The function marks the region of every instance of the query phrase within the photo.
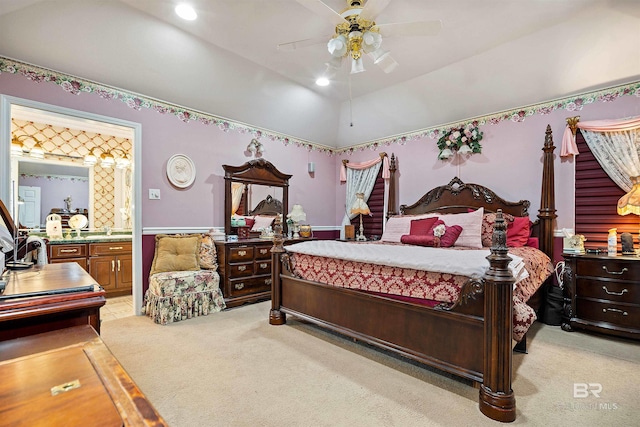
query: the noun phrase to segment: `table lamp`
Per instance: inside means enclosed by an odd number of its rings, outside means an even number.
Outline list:
[[[630,178],[633,185],[631,190],[619,199],[617,205],[617,213],[620,215],[625,215],[632,214],[640,215],[640,176],[636,176]]]
[[[287,213],[287,218],[293,222],[293,238],[300,238],[299,231],[300,230],[299,223],[302,221],[306,220],[306,214],[303,210],[302,206],[298,204],[294,204],[291,211],[288,215]]]
[[[351,209],[351,214],[360,214],[360,224],[359,233],[356,239],[358,241],[365,241],[367,240],[363,233],[363,229],[362,214],[369,215],[371,212],[368,206],[364,200],[364,193],[356,193],[356,199]]]

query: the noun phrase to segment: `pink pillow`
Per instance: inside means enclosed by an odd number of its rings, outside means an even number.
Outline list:
[[[508,247],[518,247],[525,246],[530,236],[530,222],[528,217],[514,217],[513,222],[509,223],[507,230],[507,243],[506,241]]]
[[[271,226],[275,218],[275,216],[264,216],[258,215],[254,217],[255,221],[251,229],[251,231],[260,231],[264,228]]]
[[[385,225],[383,233],[380,240],[382,241],[400,243],[402,235],[409,235],[411,230],[411,222],[413,220],[436,216],[436,215],[431,214],[427,215],[417,215],[395,216],[389,218]]]
[[[463,229],[455,243],[455,246],[462,246],[474,248],[482,248],[482,241],[481,237],[482,225],[482,221],[484,213],[484,208],[480,208],[473,212],[454,214],[440,214],[439,218],[444,221],[445,225],[449,226],[458,225]]]
[[[427,235],[430,231],[432,236],[433,234],[432,228],[435,222],[438,221],[438,217],[432,217],[430,218],[415,219],[411,221],[410,230],[410,235]]]

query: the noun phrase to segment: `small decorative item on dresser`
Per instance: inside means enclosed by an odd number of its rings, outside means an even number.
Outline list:
[[[355,238],[355,226],[353,225],[345,225],[345,239],[348,240],[354,240]]]
[[[300,237],[305,238],[309,238],[313,236],[313,234],[312,229],[310,225],[300,225],[300,229],[299,231]]]
[[[625,255],[631,255],[635,254],[633,243],[633,236],[629,233],[626,232],[621,234],[621,238],[622,254]]]

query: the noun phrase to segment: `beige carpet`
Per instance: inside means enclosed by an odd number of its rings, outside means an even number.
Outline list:
[[[287,326],[268,325],[269,301],[164,326],[157,325],[144,316],[105,321],[102,326],[102,337],[110,349],[167,422],[173,427],[219,426],[467,426],[500,425],[481,414],[478,408],[478,391],[464,382],[297,321],[290,317]],[[528,355],[514,355],[514,390],[518,407],[515,425],[610,426],[630,426],[640,424],[640,343],[580,333],[566,333],[559,328],[536,323],[532,331]],[[574,398],[574,383],[601,383],[600,397]]]

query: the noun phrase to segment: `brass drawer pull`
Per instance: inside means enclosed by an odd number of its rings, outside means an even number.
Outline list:
[[[60,249],[59,253],[74,253],[78,252],[78,249]]]
[[[109,250],[121,250],[124,248],[121,246],[117,246],[119,247],[109,247]]]
[[[247,253],[247,251],[245,250],[240,250],[242,251],[238,251],[238,255],[241,256],[245,256]]]
[[[242,282],[243,283],[238,283],[234,285],[234,286],[236,290],[240,290],[244,288],[244,283]]]
[[[259,265],[261,269],[266,269],[268,265],[267,263],[260,263]]]
[[[242,266],[238,266],[238,270],[241,271],[245,271],[247,267],[248,266],[243,265]]]
[[[605,313],[611,311],[611,312],[622,313],[623,316],[627,316],[628,314],[628,312],[619,309],[611,308],[605,308],[607,309],[603,309],[604,314]]]
[[[266,254],[268,253],[268,249],[260,249],[260,254]]]
[[[76,379],[76,380],[66,383],[55,386],[51,388],[51,395],[53,396],[81,387],[81,385],[79,379]]]
[[[617,275],[621,275],[628,271],[628,270],[626,267],[621,270],[622,271],[617,272],[613,272],[608,270],[606,266],[602,266],[602,269],[609,274]]]
[[[622,296],[623,294],[628,292],[628,290],[626,288],[624,289],[620,292],[613,292],[608,290],[606,286],[602,286],[603,290],[609,295],[611,295]]]

